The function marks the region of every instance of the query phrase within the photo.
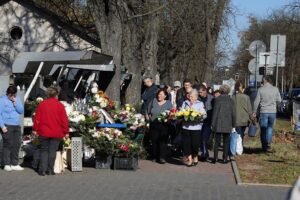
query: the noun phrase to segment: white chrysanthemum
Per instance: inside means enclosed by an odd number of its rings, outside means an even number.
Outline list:
[[[44,99],[41,97],[37,97],[36,100],[38,103],[42,102]]]
[[[101,103],[100,101],[100,107],[103,108],[107,107],[107,102],[106,101],[102,101]]]
[[[86,119],[84,115],[82,115],[82,114],[78,116],[80,122],[81,121],[85,121],[85,119]]]

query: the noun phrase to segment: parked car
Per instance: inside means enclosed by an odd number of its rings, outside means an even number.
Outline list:
[[[285,112],[284,113],[288,116],[292,116],[293,108],[293,101],[299,101],[300,99],[300,88],[293,88],[289,90],[287,99],[284,101],[285,107],[284,105],[285,109],[284,108]]]
[[[287,111],[287,107],[289,98],[288,92],[283,92],[285,93],[281,93],[281,97],[282,101],[277,105],[277,110],[278,114],[285,115]]]

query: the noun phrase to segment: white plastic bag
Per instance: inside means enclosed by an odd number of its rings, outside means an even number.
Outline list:
[[[237,152],[237,144],[238,134],[235,129],[233,129],[231,134],[230,135],[230,149],[231,155],[235,156]]]
[[[242,155],[243,151],[243,147],[242,140],[241,136],[238,134],[237,133],[238,137],[237,135],[236,151],[237,155]]]
[[[62,152],[58,151],[56,153],[56,157],[54,167],[54,172],[57,174],[61,173],[65,171],[65,167],[64,166]]]

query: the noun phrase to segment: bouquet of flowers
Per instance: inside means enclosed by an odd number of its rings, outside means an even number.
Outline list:
[[[136,113],[135,109],[130,105],[128,104],[126,104],[124,108],[120,110],[115,110],[111,111],[111,115],[116,122],[124,123],[125,124],[132,130],[138,129],[137,128],[145,125],[145,119],[143,115],[139,113]]]
[[[116,106],[115,105],[114,103],[103,91],[99,91],[99,92],[95,94],[92,98],[90,104],[89,102],[90,106],[96,106],[102,108],[109,109],[107,110],[112,109]]]
[[[114,154],[115,156],[120,157],[137,157],[143,153],[143,149],[141,145],[136,142],[129,139],[125,137],[123,137],[116,141],[115,145]]]
[[[165,111],[160,113],[157,118],[158,122],[162,123],[166,123],[169,120],[174,119],[176,112],[176,108],[172,108],[171,110],[165,110]]]
[[[109,155],[113,154],[115,148],[116,142],[120,137],[123,137],[123,135],[121,131],[117,129],[111,128],[106,128],[97,130],[94,128],[95,129],[90,129],[88,133],[83,135],[84,140],[86,145],[87,145],[95,149],[96,151],[97,152],[103,155]]]
[[[31,101],[27,100],[25,103],[25,116],[34,116],[36,109],[40,102],[41,103],[44,99],[41,97],[37,97],[35,100]]]
[[[178,111],[175,115],[176,119],[183,120],[187,122],[199,121],[200,120],[204,119],[205,115],[205,113],[203,113],[193,110],[195,109],[187,108],[189,109],[184,109],[180,111]]]
[[[74,123],[78,123],[86,120],[85,114],[84,116],[82,113],[81,113],[77,111],[72,111],[74,112],[70,112],[68,116],[69,121]]]
[[[170,115],[170,111],[168,110],[164,110],[166,111],[161,112],[158,116],[157,118],[158,122],[162,123],[166,123],[169,119]]]
[[[133,106],[129,104],[125,104],[125,107],[124,107],[126,111],[134,113],[136,111],[134,107]]]
[[[115,110],[111,112],[111,115],[116,122],[120,122],[125,124],[129,123],[131,118],[132,118],[133,115],[134,114],[126,110]]]

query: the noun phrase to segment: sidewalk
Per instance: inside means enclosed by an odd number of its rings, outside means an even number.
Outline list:
[[[230,163],[225,165],[221,164],[199,163],[198,166],[189,168],[182,165],[168,164],[163,165],[144,160],[139,163],[140,170],[134,171],[127,171],[99,170],[92,168],[84,168],[83,172],[73,172],[67,171],[63,174],[52,176],[40,177],[33,171],[27,168],[22,172],[7,172],[0,170],[0,200],[20,199],[29,200],[38,199],[42,200],[79,199],[95,199],[99,200],[112,199],[139,200],[143,199],[148,200],[168,200],[182,199],[186,200],[199,199],[211,200],[218,199],[222,200],[245,199],[257,200],[264,199],[281,200],[286,198],[289,189],[285,188],[246,186],[238,186],[235,182]]]

